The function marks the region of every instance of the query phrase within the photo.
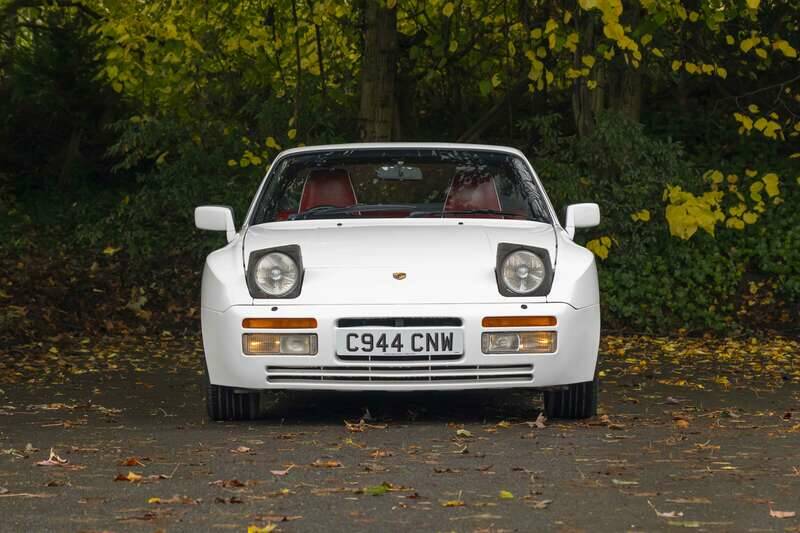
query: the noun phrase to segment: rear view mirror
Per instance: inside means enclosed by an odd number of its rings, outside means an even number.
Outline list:
[[[594,203],[582,203],[568,206],[566,212],[565,229],[571,238],[574,238],[576,228],[585,228],[597,226],[600,222],[600,212],[598,204]]]
[[[196,227],[201,230],[218,231],[225,231],[228,242],[232,241],[236,233],[233,216],[233,212],[232,208],[225,206],[201,206],[196,208],[194,214]]]
[[[401,181],[406,180],[421,180],[423,177],[421,169],[417,167],[404,165],[401,163],[389,166],[385,165],[381,166],[376,169],[376,175],[379,179],[386,180],[397,180]]]

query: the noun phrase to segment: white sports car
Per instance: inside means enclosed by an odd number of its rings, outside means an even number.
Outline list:
[[[200,229],[226,231],[228,244],[207,257],[202,280],[202,331],[208,380],[207,407],[212,420],[254,418],[265,395],[284,389],[405,391],[519,388],[543,390],[547,417],[582,418],[596,415],[598,386],[596,369],[600,329],[599,290],[593,253],[573,243],[575,229],[600,224],[599,208],[595,203],[570,205],[562,226],[534,170],[520,151],[505,147],[460,144],[392,143],[319,146],[286,150],[277,156],[253,199],[241,228],[237,232],[230,207],[204,206],[195,209],[195,224]]]

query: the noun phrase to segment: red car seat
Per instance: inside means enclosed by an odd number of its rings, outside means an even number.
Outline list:
[[[443,210],[446,215],[448,212],[480,209],[495,210],[501,210],[501,205],[494,178],[490,176],[480,176],[460,174],[455,174],[452,179],[445,201]],[[470,216],[493,218],[498,215],[472,215]]]
[[[310,172],[303,189],[300,200],[299,213],[318,206],[327,205],[338,207],[346,207],[357,203],[356,196],[352,182],[346,170],[342,169],[315,169]]]

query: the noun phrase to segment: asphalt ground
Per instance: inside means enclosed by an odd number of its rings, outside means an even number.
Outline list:
[[[85,339],[70,349],[19,347],[5,351],[0,376],[0,531],[247,531],[250,526],[278,531],[655,531],[691,529],[698,531],[800,531],[800,375],[796,340],[781,340],[770,350],[753,350],[760,358],[732,354],[731,342],[688,341],[679,339],[607,338],[603,342],[601,416],[587,421],[543,420],[539,396],[526,391],[427,393],[295,393],[282,395],[261,420],[236,423],[210,423],[205,416],[198,340],[167,338],[129,342]],[[751,344],[745,339],[737,348],[746,351]]]

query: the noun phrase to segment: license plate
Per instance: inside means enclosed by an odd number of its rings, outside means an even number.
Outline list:
[[[398,328],[377,328],[349,329],[337,330],[337,353],[341,355],[454,355],[463,354],[463,331],[459,329],[438,328],[434,329],[418,328],[414,329]]]

